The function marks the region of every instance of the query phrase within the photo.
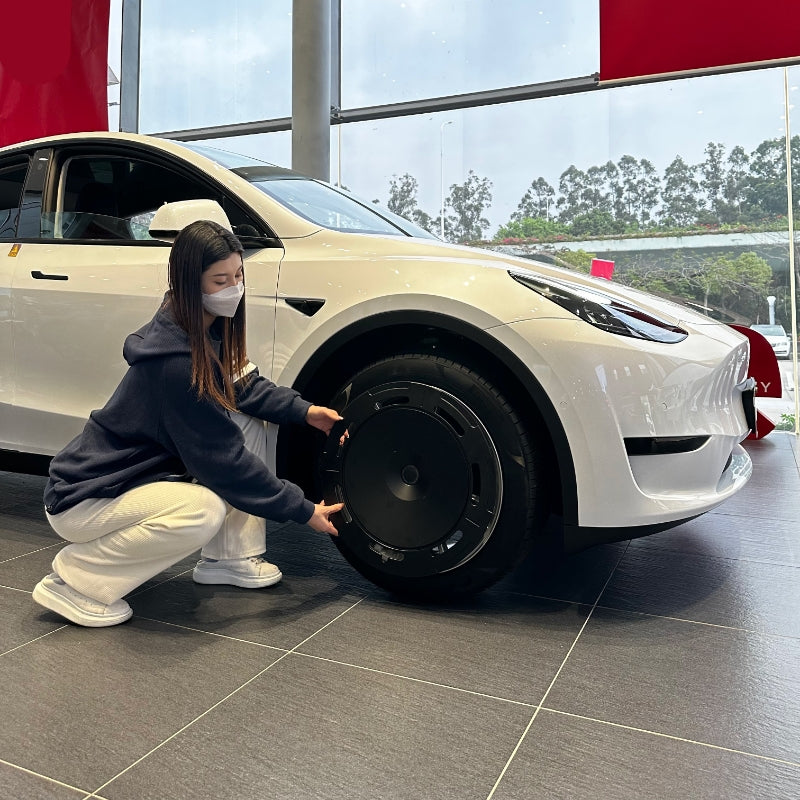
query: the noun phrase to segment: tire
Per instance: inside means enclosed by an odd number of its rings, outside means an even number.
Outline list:
[[[346,504],[334,521],[340,534],[333,541],[352,566],[373,583],[396,594],[422,599],[450,599],[472,594],[492,585],[528,553],[535,533],[547,516],[546,493],[540,486],[542,472],[541,455],[511,407],[497,388],[470,368],[453,361],[427,354],[403,354],[374,363],[351,377],[329,403],[343,415],[349,436],[340,445],[338,435],[329,436],[320,463],[325,502]]]

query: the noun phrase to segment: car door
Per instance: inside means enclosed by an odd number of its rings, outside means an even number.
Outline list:
[[[24,183],[30,161],[30,153],[21,153],[0,160],[0,448],[6,431],[10,429],[11,423],[10,419],[14,395],[11,302],[11,286],[15,260],[18,250],[15,240]]]
[[[169,244],[152,239],[146,229],[153,212],[165,202],[206,197],[223,200],[211,185],[179,164],[174,166],[134,152],[95,146],[52,150],[42,183],[38,238],[22,240],[14,262],[11,298],[13,313],[14,384],[13,423],[6,447],[30,453],[54,454],[79,431],[90,411],[103,405],[127,368],[121,353],[125,336],[145,324],[158,308],[166,291]],[[259,270],[248,271],[248,289],[260,295],[254,311],[266,305],[267,322],[254,321],[270,362],[279,250],[267,251],[260,259]],[[26,189],[32,196],[28,211],[35,206],[37,189],[35,182]]]

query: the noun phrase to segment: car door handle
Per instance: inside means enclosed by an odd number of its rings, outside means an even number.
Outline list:
[[[39,270],[31,270],[31,275],[34,279],[53,280],[59,280],[63,281],[68,280],[69,276],[68,275],[54,274],[50,274],[44,273]]]

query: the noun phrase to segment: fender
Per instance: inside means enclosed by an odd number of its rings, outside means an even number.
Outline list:
[[[355,321],[324,341],[300,369],[292,385],[302,394],[331,380],[333,370],[331,365],[348,361],[347,351],[361,340],[369,342],[376,351],[376,359],[399,349],[420,348],[446,354],[447,350],[438,346],[437,337],[443,335],[460,340],[459,353],[468,360],[471,353],[474,362],[476,345],[502,367],[501,371],[516,382],[524,396],[520,399],[529,401],[541,416],[556,456],[561,486],[564,520],[566,524],[578,524],[578,500],[574,465],[566,434],[559,417],[550,399],[528,367],[511,351],[489,333],[454,317],[434,312],[415,310],[392,310]],[[405,338],[409,328],[417,329],[418,336]],[[402,340],[394,340],[393,332],[405,332]]]

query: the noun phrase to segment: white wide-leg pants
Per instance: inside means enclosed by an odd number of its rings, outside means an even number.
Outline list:
[[[116,601],[152,577],[201,548],[202,557],[214,559],[244,558],[266,552],[266,521],[233,508],[208,488],[193,483],[165,481],[139,486],[114,499],[88,499],[56,515],[46,515],[56,534],[72,543],[63,548],[53,560],[53,569],[66,583],[86,595],[106,604]],[[231,415],[243,431],[247,448],[266,462],[266,433],[264,422],[240,413]]]

